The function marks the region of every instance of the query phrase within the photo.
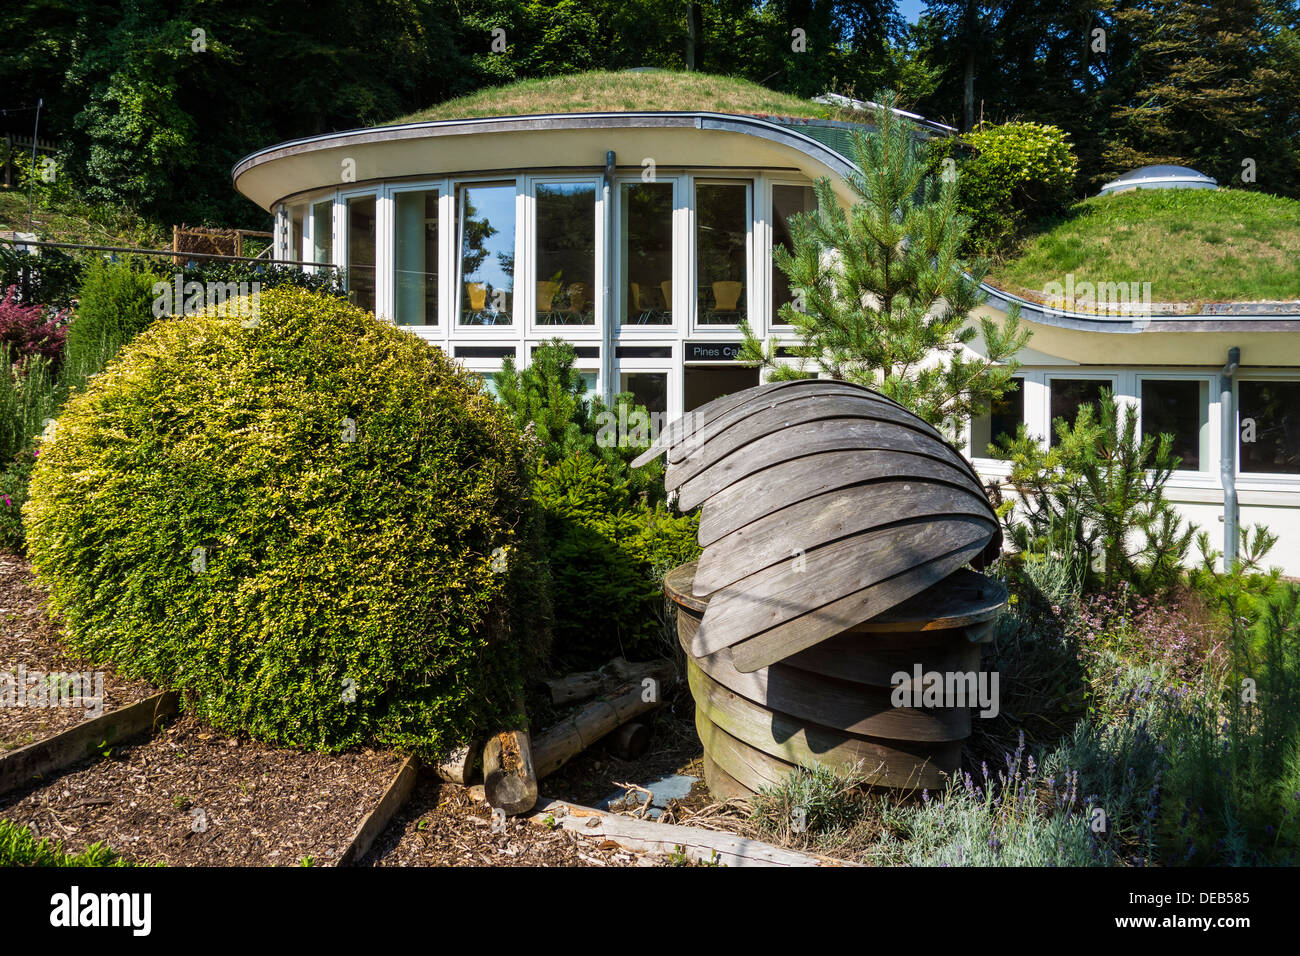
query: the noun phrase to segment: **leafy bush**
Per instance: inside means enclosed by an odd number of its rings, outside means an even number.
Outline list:
[[[110,262],[94,258],[87,267],[79,293],[79,302],[67,336],[65,367],[65,379],[72,388],[81,387],[90,376],[98,373],[123,345],[153,322],[154,284],[165,279],[133,261]]]
[[[187,263],[182,272],[183,282],[197,281],[201,283],[258,282],[261,293],[280,286],[289,286],[315,292],[340,296],[345,294],[341,270],[324,268],[314,272],[291,266],[250,262],[211,260],[196,260]]]
[[[1063,209],[1069,200],[1079,165],[1066,132],[1054,126],[1030,122],[1010,122],[997,125],[986,125],[958,139],[936,141],[934,156],[939,161],[954,159],[956,165],[960,209],[970,222],[969,244],[983,255],[1005,251],[1027,223]],[[965,158],[957,161],[956,154],[966,152]]]
[[[259,324],[246,328],[237,314],[185,316],[152,325],[67,404],[52,442],[43,443],[25,512],[30,561],[66,622],[70,646],[125,673],[184,690],[197,715],[222,730],[243,730],[272,743],[336,749],[369,741],[432,756],[513,714],[521,670],[535,666],[545,647],[544,582],[537,579],[525,442],[474,377],[423,341],[335,298],[280,287],[261,295]]]
[[[58,249],[43,248],[39,255],[18,249],[6,243],[0,243],[0,286],[18,288],[23,302],[27,304],[40,303],[58,307],[67,307],[72,303],[82,280],[83,264],[81,260]]]
[[[66,853],[60,843],[47,839],[38,840],[27,826],[0,819],[0,867],[126,867],[134,865],[121,859],[102,843],[96,843],[75,854]]]
[[[1136,412],[1127,406],[1121,415],[1114,398],[1104,389],[1099,403],[1082,405],[1072,425],[1059,418],[1054,424],[1059,444],[1046,448],[1029,436],[1023,423],[1014,438],[1003,436],[990,452],[1013,463],[1009,480],[1019,499],[1000,506],[1011,542],[1025,552],[1063,556],[1070,566],[1085,571],[1085,583],[1096,584],[1109,591],[1121,581],[1133,581],[1149,587],[1166,588],[1178,580],[1196,529],[1184,523],[1164,496],[1164,487],[1178,463],[1170,435],[1138,437]],[[1102,565],[1099,575],[1092,566],[1099,560]]]
[[[30,453],[20,453],[15,460],[0,470],[0,547],[20,552],[26,544],[21,513],[28,496],[28,484],[34,459]]]
[[[618,393],[612,408],[605,405],[599,395],[589,395],[579,371],[574,367],[577,355],[572,345],[557,337],[534,350],[529,367],[518,371],[510,357],[504,359],[502,369],[493,376],[498,400],[507,407],[519,429],[529,429],[540,446],[543,461],[553,464],[578,453],[602,460],[613,478],[626,481],[629,495],[664,501],[665,496],[662,484],[663,466],[660,459],[634,470],[630,463],[645,447],[618,438],[616,422],[650,421],[645,408],[636,404],[631,393]]]
[[[9,286],[0,298],[0,345],[7,346],[14,361],[19,361],[36,354],[57,364],[61,360],[66,333],[67,313],[39,304],[23,305],[16,286]]]
[[[21,453],[29,450],[31,438],[44,430],[46,421],[56,416],[62,394],[48,360],[38,356],[19,363],[13,361],[7,346],[0,345],[0,466],[6,465]]]
[[[606,463],[578,452],[539,471],[534,495],[544,512],[543,545],[550,561],[554,609],[554,652],[557,665],[568,667],[599,666],[617,653],[632,659],[661,655],[665,650],[654,645],[662,632],[663,597],[661,580],[667,571],[698,556],[698,516],[674,514],[666,505],[630,498],[627,480],[614,477]]]

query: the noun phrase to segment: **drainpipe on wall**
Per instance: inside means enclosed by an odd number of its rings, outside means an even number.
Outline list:
[[[1239,347],[1231,347],[1228,352],[1228,361],[1221,371],[1220,382],[1221,441],[1220,474],[1224,497],[1224,538],[1223,559],[1225,572],[1230,570],[1237,558],[1238,526],[1238,501],[1235,483],[1237,436],[1237,411],[1233,398],[1233,377],[1238,369],[1240,354]]]
[[[602,186],[602,198],[604,213],[604,250],[602,274],[602,304],[604,320],[602,334],[601,359],[601,378],[603,400],[609,404],[617,390],[612,381],[614,370],[614,325],[612,285],[614,250],[612,198],[616,163],[614,151],[609,150],[606,154]]]

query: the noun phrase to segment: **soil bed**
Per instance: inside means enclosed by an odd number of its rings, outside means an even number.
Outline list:
[[[0,550],[0,680],[16,681],[21,666],[28,676],[40,671],[45,674],[93,672],[103,678],[103,712],[123,707],[156,693],[156,689],[144,681],[127,679],[68,652],[62,645],[63,631],[61,624],[48,618],[43,608],[45,595],[35,583],[26,559]],[[98,701],[86,701],[96,706],[93,710],[85,706],[0,706],[0,753],[48,738],[98,714]],[[29,683],[27,691],[30,698],[34,685]]]
[[[41,786],[19,791],[0,799],[0,817],[33,827],[37,835],[55,837],[72,853],[100,841],[133,862],[196,866],[332,864],[342,854],[363,816],[373,808],[399,768],[400,758],[393,753],[361,750],[336,755],[275,748],[211,731],[187,715],[148,740],[90,764],[83,764]]]

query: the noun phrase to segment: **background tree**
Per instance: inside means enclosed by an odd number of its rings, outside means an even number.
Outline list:
[[[1014,309],[1001,326],[986,318],[972,326],[969,313],[980,301],[979,282],[988,267],[985,262],[966,263],[959,252],[969,226],[959,211],[956,185],[931,172],[911,124],[893,113],[894,94],[884,93],[875,116],[876,131],[854,137],[858,170],[848,180],[858,199],[847,211],[838,201],[827,178],[817,182],[818,211],[794,217],[791,227],[794,250],[775,249],[774,261],[788,276],[797,301],[782,305],[780,315],[798,334],[798,368],[777,363],[773,342],[765,346],[746,324],[741,360],[768,368],[770,378],[799,377],[813,361],[832,377],[871,386],[915,412],[957,442],[965,422],[1003,394],[1018,364],[1014,357],[1029,339]],[[982,336],[985,356],[977,356],[963,348]]]

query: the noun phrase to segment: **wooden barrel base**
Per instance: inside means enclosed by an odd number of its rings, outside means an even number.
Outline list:
[[[696,727],[703,745],[706,782],[716,799],[748,796],[762,789],[781,785],[797,767],[827,767],[846,776],[852,774],[869,786],[896,789],[940,788],[959,766],[963,742],[970,735],[970,709],[951,707],[896,707],[892,699],[895,674],[922,671],[977,673],[981,654],[971,631],[987,628],[1006,599],[1000,584],[965,570],[954,576],[953,592],[913,601],[886,620],[869,621],[771,665],[746,673],[735,668],[729,648],[704,657],[694,657],[689,650],[708,602],[691,594],[692,566],[671,572],[666,588],[678,607],[678,638],[687,653],[687,676],[696,706]],[[944,612],[938,619],[924,617],[926,605]]]

